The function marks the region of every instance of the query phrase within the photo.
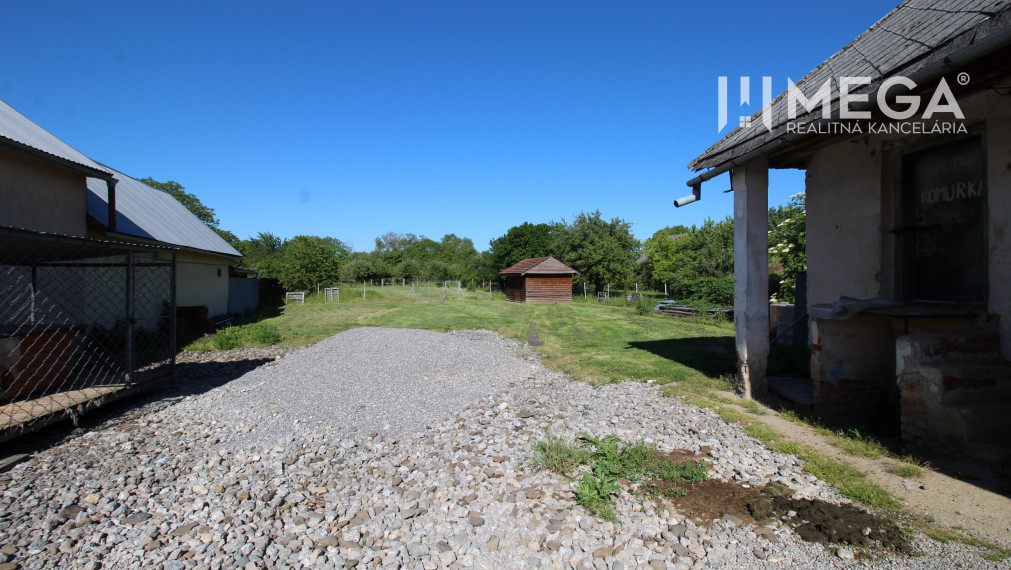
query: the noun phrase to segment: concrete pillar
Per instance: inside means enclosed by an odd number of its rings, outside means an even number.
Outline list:
[[[734,168],[731,173],[731,183],[734,194],[734,217],[735,331],[738,371],[744,386],[744,397],[752,398],[764,395],[768,387],[766,372],[769,349],[768,236],[768,161],[763,157],[752,160],[740,167]]]

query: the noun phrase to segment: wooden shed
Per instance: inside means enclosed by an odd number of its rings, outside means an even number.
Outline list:
[[[505,289],[507,300],[515,302],[570,302],[572,298],[572,275],[580,273],[552,257],[539,257],[526,259],[498,273],[506,278]]]

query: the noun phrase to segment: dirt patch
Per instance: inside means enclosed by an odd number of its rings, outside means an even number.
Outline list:
[[[736,483],[718,480],[708,480],[682,486],[686,492],[685,496],[666,499],[679,511],[702,524],[731,515],[746,524],[765,524],[774,520],[781,520],[792,528],[805,541],[827,544],[843,544],[868,548],[881,548],[903,553],[911,553],[911,547],[904,537],[898,525],[889,518],[874,515],[848,504],[838,505],[819,500],[793,499],[791,489],[775,482],[760,488],[742,486]]]
[[[679,464],[700,459],[704,459],[710,456],[711,450],[711,446],[702,446],[698,452],[686,450],[675,449],[668,452],[657,452],[657,458],[663,460],[671,460]]]
[[[764,423],[789,439],[809,446],[834,459],[845,462],[866,473],[869,480],[879,485],[905,502],[908,511],[948,527],[968,529],[974,534],[989,538],[1006,547],[1011,547],[1011,497],[998,494],[979,481],[960,480],[939,471],[927,469],[919,476],[908,478],[893,473],[897,460],[887,457],[872,459],[850,455],[833,446],[830,439],[817,433],[809,426],[795,424],[777,415],[770,409],[766,415],[751,416],[754,420]],[[716,392],[721,396],[740,403],[745,401],[732,392]],[[742,406],[732,405],[732,409],[747,412]]]
[[[746,506],[760,494],[756,488],[745,488],[738,484],[714,479],[681,486],[686,492],[685,496],[667,499],[681,513],[692,518],[698,523],[707,524],[728,514],[737,517],[746,523],[754,523],[759,522],[754,519]],[[661,485],[667,482],[655,482]]]
[[[774,500],[776,514],[792,511],[796,511],[796,516],[788,518],[791,525],[796,525],[795,530],[802,539],[812,542],[828,543],[838,543],[866,547],[881,547],[907,554],[911,552],[911,547],[904,537],[898,525],[887,518],[875,516],[849,505],[837,505],[816,500],[800,500],[778,498]]]

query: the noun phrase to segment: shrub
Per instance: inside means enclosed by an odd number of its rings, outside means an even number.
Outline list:
[[[636,314],[644,316],[653,314],[657,301],[648,297],[643,297],[636,300],[634,306],[634,310]]]
[[[671,292],[675,298],[685,301],[691,301],[725,307],[734,305],[734,275],[724,275],[719,277],[706,277],[675,284]]]
[[[259,322],[241,327],[243,335],[249,342],[261,345],[273,345],[280,341],[281,337],[279,330],[275,325],[269,323]]]
[[[241,346],[241,341],[238,337],[238,335],[232,328],[222,330],[217,333],[213,341],[214,347],[220,350],[228,350]]]

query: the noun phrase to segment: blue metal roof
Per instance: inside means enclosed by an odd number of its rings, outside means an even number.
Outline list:
[[[0,137],[16,144],[36,150],[56,158],[103,173],[110,174],[109,170],[90,159],[63,141],[53,135],[20,113],[5,102],[0,99]]]
[[[118,181],[116,188],[116,229],[118,233],[161,242],[181,247],[229,256],[239,257],[241,254],[169,194],[109,168]],[[108,227],[108,193],[105,181],[95,178],[88,178],[88,194],[87,199],[89,215]]]

